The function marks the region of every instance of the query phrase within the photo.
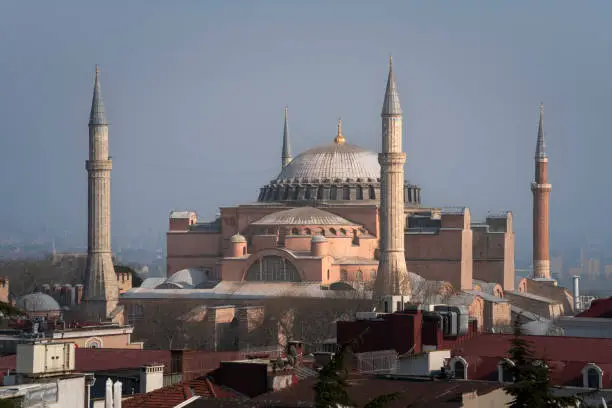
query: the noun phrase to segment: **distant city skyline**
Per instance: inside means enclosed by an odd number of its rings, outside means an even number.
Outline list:
[[[612,31],[605,19],[612,5],[599,0],[579,5],[568,1],[498,4],[470,0],[460,6],[440,3],[358,2],[291,4],[279,1],[222,3],[218,6],[189,1],[180,7],[154,2],[87,4],[69,0],[60,5],[13,3],[0,4],[0,49],[7,64],[0,65],[0,134],[0,168],[5,176],[0,181],[5,198],[0,206],[0,237],[54,240],[67,248],[86,247],[86,189],[87,123],[94,65],[100,63],[110,128],[110,150],[113,157],[112,233],[114,250],[139,244],[151,251],[163,247],[168,213],[174,209],[193,209],[206,218],[213,218],[219,207],[257,200],[258,189],[278,174],[282,143],[283,109],[288,104],[294,155],[334,138],[336,118],[342,116],[347,141],[379,152],[380,89],[388,55],[392,52],[405,114],[406,178],[422,186],[425,206],[468,206],[474,219],[483,219],[489,210],[509,209],[514,212],[517,260],[531,257],[531,185],[539,102],[546,103],[545,129],[550,160],[551,204],[551,249],[578,247],[588,239],[605,244],[612,238],[601,218],[609,208],[608,175],[612,169],[607,118],[612,107],[610,70],[612,61],[608,39]],[[108,29],[92,30],[92,14]]]

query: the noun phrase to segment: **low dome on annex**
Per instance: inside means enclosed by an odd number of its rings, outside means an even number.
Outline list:
[[[345,201],[370,203],[380,201],[380,177],[381,169],[378,160],[378,154],[358,146],[347,143],[342,131],[341,121],[338,121],[338,129],[337,134],[332,143],[310,149],[300,154],[283,167],[278,176],[260,190],[258,202],[280,202]],[[419,206],[421,202],[421,196],[420,187],[406,182],[404,188],[406,206]]]
[[[59,313],[61,310],[59,303],[52,297],[41,292],[28,294],[23,296],[17,300],[16,305],[18,308],[30,314],[38,314]]]

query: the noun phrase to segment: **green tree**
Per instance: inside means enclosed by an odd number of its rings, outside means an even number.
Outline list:
[[[561,397],[553,395],[549,374],[549,369],[544,361],[536,358],[529,342],[525,338],[521,330],[519,318],[514,321],[514,335],[511,341],[511,346],[508,352],[508,357],[512,364],[504,363],[506,368],[515,380],[503,388],[513,399],[509,406],[511,408],[563,408],[575,406],[578,400],[576,397]]]
[[[349,373],[348,368],[349,359],[353,356],[353,349],[361,337],[354,341],[341,346],[338,351],[327,365],[321,369],[318,380],[315,386],[315,408],[324,408],[353,407],[358,406],[350,399],[347,389],[349,387],[348,380]],[[398,393],[380,395],[367,403],[364,407],[371,408],[386,408],[388,404],[400,398]]]

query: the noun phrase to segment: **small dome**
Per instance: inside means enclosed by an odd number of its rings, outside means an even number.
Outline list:
[[[253,225],[332,225],[357,225],[339,216],[317,208],[309,207],[299,207],[293,209],[276,212],[265,216],[259,220],[254,222]]]
[[[245,237],[243,235],[239,234],[234,234],[230,239],[231,243],[246,243],[247,241]]]
[[[50,296],[41,292],[37,292],[20,297],[16,303],[17,307],[27,312],[47,312],[60,311],[61,308],[57,301]]]
[[[167,284],[176,284],[182,287],[195,287],[205,281],[206,279],[203,272],[201,270],[194,268],[190,268],[181,270],[171,275],[164,283]]]
[[[320,242],[327,242],[327,240],[325,236],[321,235],[316,235],[312,237],[311,242],[315,243]]]

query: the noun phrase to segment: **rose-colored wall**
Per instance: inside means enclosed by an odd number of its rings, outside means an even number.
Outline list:
[[[441,229],[438,234],[416,233],[405,234],[405,247],[407,264],[410,270],[429,280],[449,281],[456,289],[467,290],[472,289],[471,231],[463,229]],[[459,225],[459,222],[455,219],[454,225]]]
[[[167,277],[182,269],[194,267],[205,267],[213,269],[221,254],[221,235],[212,233],[188,232],[169,232],[167,235]]]
[[[379,236],[379,218],[377,206],[342,207],[333,206],[325,208],[325,211],[338,215],[348,220],[364,226],[365,229],[371,234],[375,236]]]
[[[96,335],[80,337],[62,338],[55,339],[52,341],[59,343],[75,343],[80,348],[86,348],[89,341],[94,339],[98,339],[102,341],[102,348],[132,349],[143,349],[143,344],[139,342],[131,343],[130,334],[106,335],[94,334]]]
[[[473,229],[473,255],[474,259],[473,278],[489,282],[497,282],[502,284],[504,290],[514,290],[514,235],[512,227],[512,218],[510,213],[505,221],[497,219],[496,222],[505,222],[505,232],[501,231],[492,232],[483,227],[478,227]]]
[[[0,279],[0,302],[7,303],[9,303],[9,282],[8,278],[3,277],[1,278]]]

